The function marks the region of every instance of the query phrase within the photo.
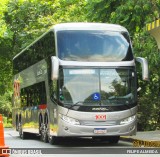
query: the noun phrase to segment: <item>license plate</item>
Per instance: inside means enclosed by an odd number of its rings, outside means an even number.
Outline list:
[[[106,128],[95,128],[94,131],[95,134],[106,134],[107,132]]]

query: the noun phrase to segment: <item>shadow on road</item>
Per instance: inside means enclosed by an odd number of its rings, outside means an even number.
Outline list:
[[[53,144],[56,145],[59,147],[97,147],[97,146],[101,147],[105,146],[106,148],[106,146],[111,147],[119,147],[119,144],[118,143],[114,144],[110,143],[107,141],[102,141],[98,139],[94,139],[87,137],[62,137],[58,139],[60,140],[59,141],[58,144]],[[33,134],[31,134],[30,138],[26,139],[27,140],[31,140],[31,139],[40,141],[40,137]],[[123,145],[121,142],[121,146],[125,146],[125,142]]]
[[[89,148],[96,147],[126,147],[132,146],[132,144],[127,142],[122,141],[118,141],[120,142],[116,144],[109,143],[108,141],[102,141],[98,139],[94,139],[86,137],[85,138],[77,137],[62,137],[60,138],[59,139],[58,144],[54,144],[53,147],[58,147],[58,148],[65,147],[85,147]],[[6,135],[5,139],[9,141],[10,140],[12,141],[17,139],[17,141],[21,141],[23,139],[20,139],[18,132],[17,132],[12,129],[5,129]],[[24,141],[32,143],[33,140],[38,142],[43,143],[45,143],[40,140],[40,136],[38,136],[34,134],[29,134],[28,138],[24,140]],[[49,143],[47,145],[50,147],[52,147]]]

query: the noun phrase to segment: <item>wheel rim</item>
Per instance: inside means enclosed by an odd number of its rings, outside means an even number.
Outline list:
[[[21,139],[23,137],[22,124],[20,121],[18,124],[19,135]]]
[[[48,125],[46,124],[41,124],[41,130],[40,128],[41,132],[41,140],[45,142],[48,142]]]
[[[19,131],[19,124],[17,118],[16,121],[16,131]]]

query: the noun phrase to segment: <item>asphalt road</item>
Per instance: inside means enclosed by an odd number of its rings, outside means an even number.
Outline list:
[[[102,142],[97,140],[93,140],[90,138],[64,138],[61,142],[61,144],[57,145],[50,145],[52,144],[42,142],[38,136],[34,136],[28,139],[23,140],[21,139],[20,138],[18,132],[12,129],[5,129],[5,139],[6,145],[7,145],[11,148],[85,148],[92,148],[96,147],[100,148],[123,147],[132,147],[133,145],[132,143],[120,141],[119,142],[118,144],[110,144],[107,142]]]
[[[92,156],[105,157],[109,156],[111,157],[116,156],[113,154],[117,154],[119,157],[119,153],[123,152],[122,153],[126,150],[123,149],[129,149],[133,148],[133,144],[128,142],[121,141],[120,140],[118,144],[112,144],[112,145],[106,142],[97,141],[93,140],[90,138],[65,138],[62,140],[60,145],[51,145],[51,144],[40,141],[39,137],[35,136],[29,139],[23,140],[19,138],[18,132],[12,129],[5,129],[5,144],[11,148],[12,154],[9,156],[14,157],[32,157],[31,153],[36,153],[32,156],[37,157],[42,157],[40,156],[47,157],[52,157],[50,156],[59,157],[63,157],[61,156],[70,157],[81,157],[79,156],[88,157]],[[129,157],[130,156],[136,156],[136,154],[129,154]],[[145,157],[148,155],[146,154],[140,154],[141,156],[145,155]],[[128,154],[124,153],[123,155],[124,157]]]

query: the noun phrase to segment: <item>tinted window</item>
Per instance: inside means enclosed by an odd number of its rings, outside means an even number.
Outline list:
[[[27,49],[21,54],[13,60],[14,71],[14,75],[15,74],[21,71],[38,62],[43,59],[47,58],[48,56],[55,55],[55,46],[54,33],[52,32],[50,32],[47,34]]]
[[[125,36],[119,32],[99,31],[59,31],[58,33],[57,31],[58,45],[58,55],[60,59],[65,60],[71,60],[92,61],[114,61],[131,60],[134,58],[133,57],[129,39],[129,38],[125,32]]]
[[[23,107],[36,106],[42,104],[46,104],[46,97],[45,82],[41,82],[36,84],[35,84],[31,86],[21,89],[21,103]]]

